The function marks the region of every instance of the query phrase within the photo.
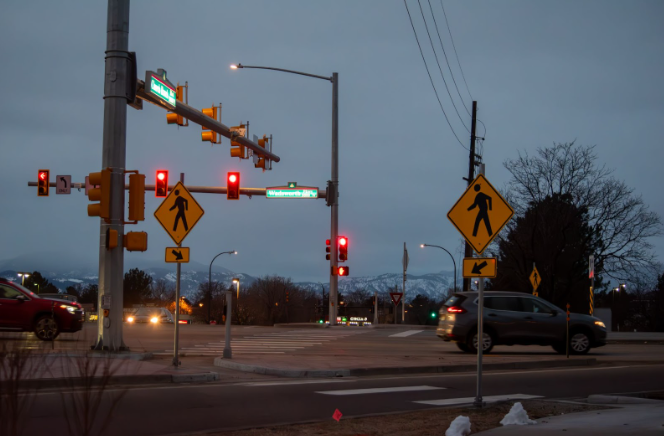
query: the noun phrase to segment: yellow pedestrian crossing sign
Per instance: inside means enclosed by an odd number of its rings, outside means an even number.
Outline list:
[[[459,231],[477,254],[483,253],[486,248],[515,213],[507,202],[489,182],[483,174],[479,174],[447,214],[448,218]]]
[[[204,211],[181,182],[178,182],[154,213],[155,217],[178,246],[181,243],[203,215]]]
[[[536,267],[534,266],[533,265],[533,270],[530,275],[529,279],[533,288],[533,292],[535,293],[541,282],[541,277]]]

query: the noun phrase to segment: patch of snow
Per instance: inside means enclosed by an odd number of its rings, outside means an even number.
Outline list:
[[[445,436],[465,436],[471,433],[471,426],[470,422],[469,417],[463,416],[457,416],[451,423],[449,428],[445,431]]]
[[[500,423],[502,426],[509,425],[523,425],[536,424],[536,421],[529,419],[528,415],[520,402],[516,402]]]

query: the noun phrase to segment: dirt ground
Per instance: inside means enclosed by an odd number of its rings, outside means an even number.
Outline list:
[[[500,426],[500,422],[516,401],[491,404],[480,410],[471,407],[445,408],[416,412],[358,418],[348,418],[342,417],[338,423],[330,417],[328,421],[308,424],[286,425],[273,427],[216,433],[213,435],[224,436],[375,436],[389,435],[412,436],[439,436],[445,433],[451,422],[459,415],[469,416],[471,425],[471,434]],[[606,409],[606,406],[587,405],[538,400],[522,400],[521,402],[527,412],[530,419],[537,419],[564,414],[594,410]]]

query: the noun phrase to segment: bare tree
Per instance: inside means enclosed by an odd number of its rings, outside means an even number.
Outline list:
[[[523,216],[530,205],[540,203],[548,197],[571,195],[573,206],[587,211],[591,231],[601,235],[603,246],[595,255],[596,263],[603,266],[603,270],[608,276],[625,279],[632,277],[634,271],[653,268],[656,264],[649,239],[662,234],[662,224],[659,216],[648,208],[634,190],[615,178],[611,169],[596,164],[595,146],[578,146],[571,142],[538,149],[536,157],[520,153],[517,159],[504,161],[504,166],[513,176],[505,193],[506,197],[518,216]],[[515,225],[513,219],[509,226]]]

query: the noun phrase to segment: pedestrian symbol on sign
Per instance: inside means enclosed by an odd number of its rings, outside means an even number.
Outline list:
[[[484,193],[480,192],[481,188],[481,184],[478,183],[474,186],[474,190],[479,193],[475,197],[474,203],[467,209],[468,211],[473,210],[476,206],[478,209],[478,213],[475,222],[472,235],[477,237],[478,228],[481,221],[484,221],[487,232],[489,236],[493,235],[488,214],[488,210],[492,210],[492,198]]]
[[[188,200],[180,196],[180,192],[176,189],[173,194],[177,197],[173,205],[169,210],[170,211],[176,208],[178,209],[175,219],[173,229],[174,233],[177,229],[179,220],[183,220],[182,221],[185,231],[187,231],[188,227],[185,212],[188,208]]]

